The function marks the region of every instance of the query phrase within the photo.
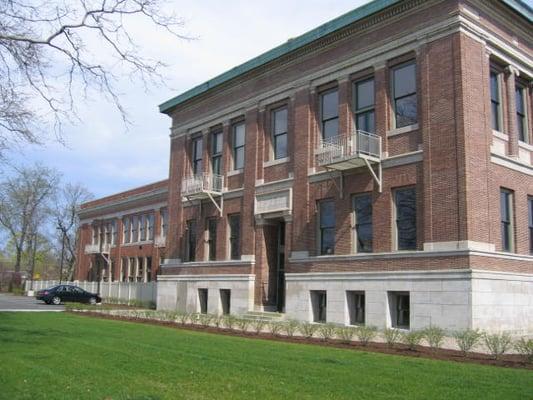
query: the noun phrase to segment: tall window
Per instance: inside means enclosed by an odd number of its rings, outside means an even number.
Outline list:
[[[93,232],[92,239],[92,244],[94,245],[99,244],[98,239],[99,241],[99,227],[97,226],[92,226],[92,234]]]
[[[140,224],[139,222],[140,241],[145,241],[146,239],[146,215],[141,215],[139,218]]]
[[[231,215],[228,217],[230,234],[229,233],[230,256],[231,260],[237,260],[241,258],[240,241],[240,215]]]
[[[501,131],[501,107],[499,75],[496,71],[490,71],[490,85],[491,107],[491,122],[493,130]]]
[[[324,200],[319,202],[319,232],[320,254],[323,255],[334,254],[335,244],[335,204],[333,200]]]
[[[517,83],[516,86],[516,111],[517,123],[518,137],[520,141],[524,142],[528,142],[527,133],[527,125],[525,101],[525,97],[524,94],[525,90],[522,86]]]
[[[320,98],[321,130],[322,138],[325,140],[334,137],[338,135],[339,116],[338,93],[337,89],[334,89],[321,94]]]
[[[222,159],[223,139],[223,135],[221,131],[217,131],[212,134],[212,146],[211,157],[212,173],[217,175],[221,175],[221,163]]]
[[[405,188],[403,189],[399,189],[394,192],[396,229],[396,246],[398,250],[415,250],[417,245],[416,212],[417,214],[416,203],[416,193],[415,188]]]
[[[191,262],[196,260],[196,224],[195,220],[190,220],[186,222],[187,228],[186,236],[187,240],[187,261]]]
[[[389,292],[388,296],[389,298],[389,303],[391,314],[391,323],[392,327],[398,328],[409,329],[410,325],[410,296],[409,292]]]
[[[216,260],[217,228],[217,218],[208,218],[207,221],[207,244],[208,250],[207,252],[209,261],[213,261]]]
[[[358,252],[372,252],[373,225],[372,224],[372,198],[371,194],[366,194],[355,196],[353,200],[354,222],[354,234],[353,236],[356,244],[354,249]]]
[[[397,67],[392,70],[393,77],[393,94],[395,118],[395,127],[398,128],[411,125],[416,124],[418,120],[417,115],[417,96],[416,73],[416,66],[414,62],[411,62]]]
[[[355,113],[356,129],[371,133],[375,133],[375,114],[374,109],[375,105],[374,94],[374,78],[363,80],[355,83]]]
[[[148,214],[146,218],[147,218],[147,239],[149,240],[153,240],[154,238],[154,214]]]
[[[112,230],[111,221],[107,221],[105,225],[105,243],[107,244],[111,244],[112,236]]]
[[[203,148],[203,141],[202,137],[197,137],[192,140],[192,169],[194,176],[203,172],[202,160],[203,154],[202,156]]]
[[[527,200],[527,205],[529,216],[529,251],[532,255],[533,253],[533,197],[529,197]]]
[[[117,245],[117,224],[116,219],[113,219],[111,222],[112,239],[111,244],[115,245],[116,243]]]
[[[357,291],[347,291],[347,302],[349,314],[350,325],[361,325],[365,323],[365,293]]]
[[[502,251],[510,252],[514,251],[514,244],[513,203],[513,193],[510,191],[505,189],[501,189],[500,194],[500,203],[501,225]]]
[[[161,234],[165,237],[167,236],[168,228],[168,208],[167,210],[166,208],[161,210]]]
[[[233,126],[233,166],[234,170],[244,169],[244,157],[245,135],[245,126],[244,122],[237,124]]]
[[[279,159],[284,158],[288,156],[288,111],[287,107],[283,107],[273,111],[272,114],[272,142],[274,155],[274,159]]]
[[[124,219],[123,217],[123,241],[125,244],[130,243],[131,239],[131,222],[129,217],[125,217]]]
[[[138,216],[134,216],[132,217],[131,238],[131,242],[138,242],[138,232],[139,218]]]

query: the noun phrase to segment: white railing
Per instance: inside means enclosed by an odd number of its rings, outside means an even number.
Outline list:
[[[154,239],[154,245],[157,247],[165,247],[166,245],[166,236],[160,235],[156,235]]]
[[[87,244],[85,247],[85,254],[90,254],[109,253],[110,251],[111,245],[109,244],[104,244],[100,246],[100,244]]]
[[[182,196],[188,196],[205,192],[216,193],[222,193],[223,185],[223,176],[214,174],[206,173],[190,176],[186,178],[182,181]]]
[[[374,134],[358,130],[354,133],[348,136],[339,135],[339,136],[321,140],[315,152],[318,166],[333,164],[351,158],[360,157],[381,159],[381,138]]]

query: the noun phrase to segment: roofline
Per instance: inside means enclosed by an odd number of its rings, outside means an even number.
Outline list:
[[[403,0],[374,0],[323,24],[266,52],[243,63],[205,82],[190,89],[175,97],[160,104],[158,109],[162,113],[166,113],[174,107],[206,92],[241,75],[268,63],[278,58],[307,45],[334,32],[402,1]],[[533,9],[521,0],[500,0],[506,5],[530,22],[533,22]]]

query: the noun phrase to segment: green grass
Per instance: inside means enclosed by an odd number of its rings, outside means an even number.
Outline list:
[[[253,339],[248,339],[117,321],[103,320],[62,313],[0,313],[0,399],[271,399],[349,399],[531,399],[533,395],[533,372],[529,371],[404,357]]]

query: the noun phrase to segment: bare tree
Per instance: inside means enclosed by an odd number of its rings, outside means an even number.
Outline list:
[[[79,219],[77,213],[80,205],[85,202],[93,198],[93,196],[86,188],[79,184],[72,184],[68,183],[59,190],[54,211],[54,222],[59,234],[58,241],[61,248],[59,259],[60,263],[63,261],[66,267],[63,275],[68,279],[71,279],[76,259],[76,249],[79,239],[78,235]]]
[[[13,143],[42,143],[46,129],[38,129],[50,123],[57,137],[61,138],[61,121],[76,119],[76,103],[80,97],[86,99],[93,93],[106,97],[120,112],[123,119],[127,123],[127,115],[121,103],[116,85],[120,78],[127,77],[145,83],[164,83],[160,72],[163,64],[159,61],[142,57],[135,33],[144,36],[143,24],[147,23],[178,38],[188,38],[177,33],[183,22],[172,13],[167,13],[164,0],[1,0],[0,5],[0,153]]]
[[[20,272],[22,256],[31,235],[37,232],[39,224],[43,222],[50,206],[49,202],[56,190],[59,180],[59,175],[55,170],[38,165],[16,169],[14,174],[0,183],[0,224],[6,231],[15,248],[15,271]]]

